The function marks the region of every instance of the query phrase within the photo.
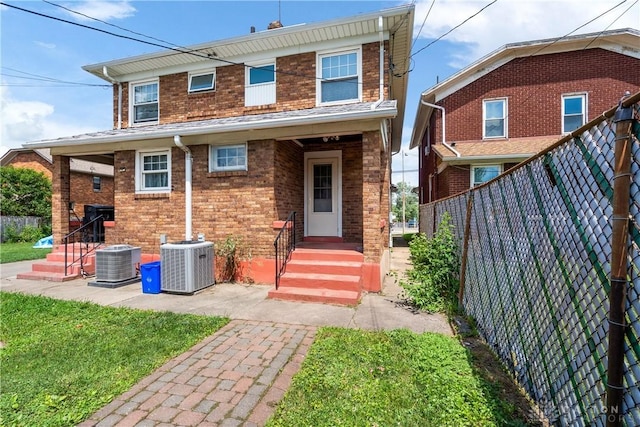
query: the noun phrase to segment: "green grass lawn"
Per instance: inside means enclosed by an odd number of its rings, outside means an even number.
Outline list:
[[[71,426],[80,422],[171,358],[183,352],[227,323],[229,319],[221,318],[105,307],[89,303],[56,300],[43,297],[0,292],[0,339],[5,347],[0,350],[1,387],[0,398],[0,425],[14,426]]]
[[[426,426],[488,426],[525,425],[515,417],[515,409],[500,399],[496,387],[481,377],[474,368],[469,353],[456,339],[432,333],[416,334],[403,329],[384,333],[335,328],[321,328],[300,370],[294,378],[290,388],[267,425],[271,427],[280,426]]]
[[[34,243],[0,243],[0,263],[6,263],[27,260],[44,259],[48,253],[50,253],[52,249],[33,248]]]

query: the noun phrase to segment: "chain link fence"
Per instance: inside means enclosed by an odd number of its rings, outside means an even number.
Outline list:
[[[461,300],[464,311],[476,320],[479,333],[493,349],[518,382],[537,403],[545,419],[562,426],[605,426],[608,416],[621,416],[623,425],[640,426],[640,250],[640,114],[640,93],[634,96],[631,148],[631,186],[628,252],[628,276],[624,354],[623,400],[617,414],[607,413],[609,301],[612,243],[612,209],[616,127],[611,110],[582,129],[529,160],[486,184],[459,195],[420,207],[420,231],[431,236],[446,211],[451,215],[462,259],[461,278]],[[541,415],[531,414],[532,420]]]

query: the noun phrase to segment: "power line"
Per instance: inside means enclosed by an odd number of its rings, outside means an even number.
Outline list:
[[[8,77],[40,81],[63,84],[72,86],[74,85],[78,86],[99,87],[111,87],[111,85],[103,84],[95,84],[76,82],[62,80],[55,78],[44,76],[23,71],[8,67],[3,66],[0,68],[22,74],[24,74],[24,76],[17,75],[4,73],[0,73],[1,76]],[[10,86],[15,84],[6,84],[5,82],[4,86]]]
[[[481,13],[486,9],[497,2],[499,0],[493,0],[492,2],[486,5],[479,10],[477,12],[470,16],[454,27],[453,27],[448,31],[417,51],[410,55],[411,58],[434,44],[470,20]]]
[[[216,60],[231,65],[241,66],[252,69],[261,67],[257,66],[252,66],[223,59],[213,54],[202,54],[197,51],[169,43],[176,47],[168,46],[109,31],[45,14],[2,2],[0,4],[8,7],[45,18],[99,32],[116,37],[141,43],[161,48],[182,54],[188,54],[208,60]],[[274,73],[323,81],[331,81],[320,77],[274,69]],[[356,82],[348,81],[344,83],[363,85],[361,81]],[[117,26],[115,27],[134,33],[136,33]],[[92,18],[78,12],[77,13],[89,18]],[[142,35],[145,37],[154,39],[153,37]]]

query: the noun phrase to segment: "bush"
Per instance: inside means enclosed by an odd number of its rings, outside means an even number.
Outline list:
[[[30,225],[24,226],[22,230],[18,232],[18,228],[13,224],[6,226],[4,233],[4,242],[11,243],[20,243],[24,242],[28,243],[30,242],[34,243],[43,237],[51,235],[50,226],[35,227]]]
[[[410,256],[413,266],[407,273],[408,281],[401,281],[400,285],[404,288],[409,303],[424,311],[433,312],[455,312],[457,307],[457,294],[459,286],[459,280],[458,276],[460,265],[457,247],[453,232],[453,226],[450,222],[450,215],[445,213],[433,238],[429,239],[422,233],[417,233],[409,244],[410,250]]]

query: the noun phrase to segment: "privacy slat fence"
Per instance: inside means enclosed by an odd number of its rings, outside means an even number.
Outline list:
[[[467,192],[420,207],[420,231],[432,235],[446,211],[452,218],[462,261],[461,282],[461,300],[464,311],[476,320],[479,332],[550,421],[563,426],[605,426],[609,417],[616,418],[628,426],[640,426],[640,251],[640,108],[639,93],[625,99],[625,105],[632,104],[631,175],[628,253],[628,276],[621,406],[607,412],[609,325],[609,292],[611,287],[612,213],[616,127],[613,109],[543,152],[490,182]]]

